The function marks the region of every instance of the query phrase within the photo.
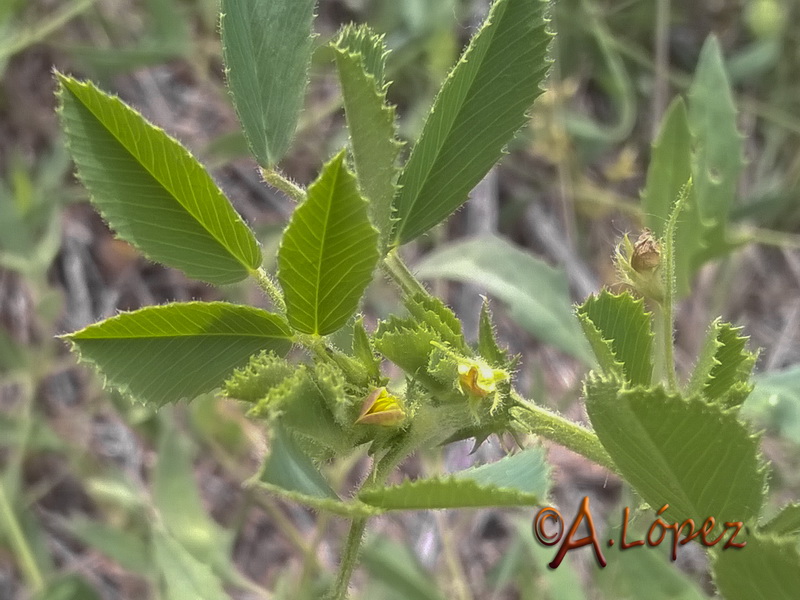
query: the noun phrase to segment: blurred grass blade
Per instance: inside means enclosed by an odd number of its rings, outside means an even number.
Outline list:
[[[425,278],[444,278],[473,283],[508,304],[512,319],[543,342],[549,343],[579,359],[588,365],[593,364],[592,352],[582,333],[578,320],[573,312],[566,279],[563,273],[553,268],[534,256],[497,237],[480,237],[441,247],[425,257],[416,269],[419,276]]]
[[[341,84],[353,158],[360,189],[369,202],[369,213],[373,224],[380,231],[381,249],[385,249],[391,230],[392,208],[398,170],[396,163],[402,145],[396,138],[395,109],[386,103],[386,87],[383,77],[386,49],[382,38],[373,33],[365,26],[349,26],[343,30],[333,45]]]
[[[117,98],[104,93],[90,83],[82,83],[58,73],[62,121],[79,176],[90,192],[94,203],[121,238],[133,244],[151,259],[182,270],[190,277],[216,284],[228,284],[242,280],[262,263],[261,253],[254,236],[202,166],[174,139],[148,122]]]
[[[380,598],[384,600],[443,600],[443,596],[438,591],[434,578],[422,568],[415,556],[407,547],[392,541],[385,537],[377,537],[367,543],[361,555],[363,564],[370,576],[369,586],[363,597],[368,598]]]
[[[33,600],[102,600],[102,597],[88,582],[78,575],[72,574],[67,574],[55,578],[48,582],[47,588],[40,594],[34,595]]]
[[[230,598],[225,592],[220,581],[213,573],[210,566],[202,563],[195,558],[175,539],[166,532],[157,529],[153,532],[152,547],[153,554],[161,575],[161,580],[165,593],[162,597],[166,600],[218,600]]]
[[[742,414],[768,427],[771,432],[775,432],[797,444],[800,444],[800,366],[793,366],[783,370],[758,374],[754,379],[755,386],[753,391],[742,406]]]
[[[284,233],[278,255],[278,278],[284,291],[289,322],[296,330],[306,333],[324,335],[331,333],[342,327],[355,312],[364,291],[372,279],[372,273],[378,261],[378,233],[370,223],[366,203],[359,193],[355,178],[344,164],[344,150],[324,166],[316,181],[309,187],[305,201],[296,208]]]
[[[295,130],[307,83],[307,75],[312,52],[312,25],[315,0],[221,0],[221,32],[228,83],[236,110],[253,153],[261,166],[270,168],[277,164],[289,148]]]
[[[244,365],[251,355],[263,350],[285,353],[291,347],[290,332],[283,318],[259,309],[220,302],[192,302],[148,307],[129,313],[124,313],[65,336],[79,353],[81,359],[94,365],[106,378],[109,384],[150,405],[159,406],[182,399],[189,399],[220,386],[235,368]]]
[[[416,238],[447,217],[465,201],[471,189],[478,183],[501,156],[503,148],[526,122],[528,109],[542,90],[539,86],[547,70],[546,52],[550,36],[546,30],[545,14],[548,4],[539,0],[496,0],[485,22],[445,82],[432,108],[419,139],[400,177],[400,190],[395,200],[398,222],[395,229],[395,244],[404,244]]]

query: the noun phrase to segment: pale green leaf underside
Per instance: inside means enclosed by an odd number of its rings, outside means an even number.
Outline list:
[[[416,269],[419,276],[425,278],[443,278],[469,282],[487,290],[490,294],[507,303],[512,318],[538,339],[551,344],[589,364],[593,362],[591,350],[582,333],[578,320],[573,312],[566,279],[563,273],[549,266],[534,256],[517,248],[503,239],[491,236],[471,239],[442,247],[425,257]]]
[[[624,375],[628,381],[636,385],[648,385],[651,380],[653,367],[652,360],[652,351],[653,337],[650,313],[646,312],[643,299],[636,300],[628,292],[618,295],[603,290],[596,296],[590,296],[577,311],[591,344],[593,333],[597,333],[603,341],[608,343],[614,359],[621,364]],[[596,354],[602,366],[604,362],[606,349],[604,344]],[[599,346],[595,341],[593,347]],[[603,365],[607,370],[610,366]]]
[[[296,208],[284,233],[278,255],[278,278],[284,291],[289,322],[296,330],[306,333],[326,335],[342,327],[355,312],[364,291],[372,278],[372,273],[379,258],[378,233],[370,223],[365,200],[359,194],[355,179],[344,164],[344,151],[325,165],[317,180],[309,187],[306,200]]]
[[[546,52],[550,37],[545,26],[547,3],[540,0],[497,0],[491,9],[485,24],[476,35],[441,89],[417,143],[400,177],[400,190],[395,200],[398,222],[395,229],[395,244],[404,244],[424,233],[456,210],[467,198],[469,191],[478,183],[501,156],[503,148],[526,122],[526,112],[541,91],[540,85],[547,70]]]
[[[724,600],[796,600],[800,586],[800,554],[794,541],[775,539],[765,535],[749,535],[747,539],[747,546],[740,550],[732,549],[720,551],[712,565],[715,583]]]
[[[307,83],[307,75],[312,53],[312,26],[315,0],[222,0],[221,32],[228,83],[236,110],[251,148],[260,165],[269,168],[278,163],[288,149],[295,131]]]
[[[769,535],[784,536],[790,536],[797,540],[800,538],[800,503],[795,502],[785,506],[770,520],[760,528],[762,532]]]
[[[396,164],[401,145],[396,138],[395,109],[387,104],[382,78],[385,48],[382,39],[365,29],[350,27],[343,32],[334,47],[356,173],[361,191],[369,202],[369,212],[372,222],[381,234],[381,248],[385,247],[391,232],[392,205],[396,190],[396,181],[399,170]]]
[[[367,488],[359,494],[359,500],[386,510],[408,510],[488,507],[493,506],[530,506],[541,502],[549,490],[549,471],[541,449],[530,449],[496,462],[449,475],[414,481],[407,480],[400,485],[383,488]]]
[[[687,518],[701,520],[712,514],[718,523],[726,521],[750,521],[758,514],[763,500],[765,476],[758,446],[759,442],[735,416],[696,397],[684,399],[677,395],[669,395],[661,388],[618,389],[619,382],[603,380],[595,376],[590,379],[586,391],[586,405],[594,429],[620,472],[656,511],[667,502],[670,506],[665,518],[681,522]]]
[[[116,316],[66,336],[80,354],[81,360],[90,362],[105,376],[109,384],[145,403],[159,406],[182,399],[189,399],[220,386],[235,368],[244,365],[252,354],[266,349],[285,354],[290,347],[290,331],[283,318],[259,309],[220,302],[192,302],[149,307]]]
[[[181,270],[190,277],[215,284],[228,284],[242,280],[261,264],[262,256],[255,237],[200,163],[178,142],[151,124],[117,98],[103,93],[90,83],[83,83],[59,74],[62,123],[80,179],[89,190],[94,204],[118,235],[135,246],[151,259]]]

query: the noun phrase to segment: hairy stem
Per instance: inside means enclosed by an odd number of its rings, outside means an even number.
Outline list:
[[[517,404],[517,423],[530,433],[538,435],[555,442],[614,472],[617,470],[612,459],[605,450],[596,435],[589,430],[555,413],[534,404],[523,398],[515,389],[510,393]]]
[[[392,249],[386,256],[382,264],[384,270],[398,285],[406,296],[412,296],[419,293],[427,296],[429,293],[410,270],[399,255],[396,249]]]
[[[262,266],[250,273],[256,280],[259,286],[271,300],[277,311],[281,313],[285,313],[286,307],[283,295],[277,284],[265,270]]]
[[[268,169],[262,168],[261,173],[265,182],[283,192],[289,197],[297,202],[303,201],[306,196],[305,190],[286,177],[278,171],[274,169]]]

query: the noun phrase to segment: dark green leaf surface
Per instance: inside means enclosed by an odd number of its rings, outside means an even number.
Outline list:
[[[364,26],[349,26],[340,35],[334,46],[356,172],[361,191],[369,202],[369,213],[373,224],[380,232],[382,250],[386,246],[391,230],[392,205],[396,190],[396,180],[399,172],[396,163],[402,145],[396,138],[395,109],[386,102],[383,76],[386,50],[382,37],[377,36]]]
[[[305,91],[312,51],[312,27],[315,0],[222,0],[221,32],[228,83],[236,110],[251,148],[260,165],[270,168],[277,164],[289,148],[295,130]]]
[[[192,302],[149,307],[129,313],[124,313],[65,336],[80,354],[81,359],[90,362],[106,377],[109,384],[148,404],[159,406],[182,399],[189,399],[220,386],[232,371],[246,363],[251,355],[265,349],[284,354],[290,347],[290,330],[283,318],[259,309],[220,302]]]
[[[228,284],[242,280],[261,264],[262,258],[259,247],[253,235],[205,170],[180,143],[149,123],[119,99],[105,94],[90,83],[83,83],[58,74],[62,122],[80,179],[89,190],[94,204],[118,235],[135,246],[151,259],[182,270],[187,276],[215,284]]]
[[[503,148],[526,122],[528,110],[541,91],[540,85],[548,66],[546,56],[549,39],[545,24],[546,3],[539,0],[497,0],[492,7],[485,23],[476,35],[441,89],[417,143],[399,179],[400,190],[395,201],[398,220],[394,236],[396,244],[404,244],[416,238],[444,219],[464,203],[469,192],[501,157]]]
[[[469,282],[486,289],[488,293],[507,303],[512,318],[528,331],[541,340],[551,344],[589,364],[593,362],[591,350],[583,335],[578,320],[573,312],[566,279],[563,273],[549,266],[534,256],[497,237],[481,237],[443,246],[425,257],[416,269],[418,276],[425,278],[444,278]]]
[[[355,179],[344,164],[344,151],[326,164],[317,180],[309,187],[306,200],[296,208],[284,234],[278,254],[278,278],[284,291],[289,322],[295,329],[304,333],[326,335],[342,327],[355,312],[364,291],[372,279],[372,273],[378,261],[378,233],[369,221],[366,202],[359,194]]]
[[[759,441],[734,414],[697,397],[685,399],[678,395],[667,394],[662,388],[619,389],[619,382],[591,376],[585,390],[587,410],[597,435],[621,473],[655,511],[668,502],[670,506],[664,518],[681,522],[690,517],[698,523],[712,514],[718,523],[729,521],[741,521],[754,526],[763,501],[765,474],[759,450]]]
[[[617,295],[604,290],[597,295],[589,297],[577,311],[587,337],[595,350],[598,359],[605,370],[616,370],[614,365],[608,364],[608,350],[610,350],[612,359],[621,366],[625,378],[635,385],[649,385],[653,369],[652,354],[653,339],[651,314],[645,311],[643,298],[635,299],[627,292]]]

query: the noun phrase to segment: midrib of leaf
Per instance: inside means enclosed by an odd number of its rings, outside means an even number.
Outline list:
[[[212,230],[208,228],[199,210],[199,203],[193,186],[187,186],[191,192],[193,202],[191,206],[181,202],[171,177],[169,179],[169,186],[163,179],[159,178],[147,163],[142,161],[139,154],[135,154],[126,142],[125,143],[116,130],[119,126],[116,117],[113,118],[115,127],[114,131],[108,127],[102,111],[96,111],[93,106],[88,105],[67,86],[64,86],[84,108],[90,112],[101,126],[106,130],[148,175],[164,189],[168,191],[175,203],[188,212],[203,229],[218,243],[235,257],[248,255],[248,250],[237,243],[240,254],[235,254],[232,248]],[[216,205],[212,203],[215,220],[221,228],[225,226],[219,217]],[[173,233],[175,228],[153,222],[152,227],[162,227]],[[160,244],[173,246],[182,250],[184,247],[179,244],[171,244],[160,240]],[[119,107],[124,105],[118,97],[112,96],[111,98]],[[150,149],[155,161],[155,149],[151,145]],[[248,265],[242,264],[250,272],[254,272]],[[84,85],[79,82],[73,82],[79,86]],[[179,213],[179,209],[168,209]],[[134,148],[138,150],[138,146],[134,143]],[[118,198],[116,202],[122,202]]]
[[[455,125],[459,120],[467,105],[463,100],[472,89],[480,70],[480,63],[474,70],[469,79],[469,85],[459,100],[461,107],[457,113],[454,113],[447,126],[445,134],[440,136],[440,140],[446,140],[449,136]],[[420,171],[420,175],[417,181],[424,181],[428,179],[435,163],[444,148],[444,144],[440,143],[426,169]],[[486,47],[478,58],[478,63],[482,61],[490,46],[496,32],[495,28],[491,27],[494,23],[488,20],[484,26],[489,32],[488,40]],[[406,214],[411,214],[417,206],[422,196],[423,187],[420,187],[416,194],[414,199],[406,210]],[[498,12],[502,13],[497,21],[501,21],[507,7],[504,3]],[[422,139],[420,139],[412,151],[412,156],[421,145]],[[468,64],[462,57],[460,64]],[[444,91],[443,87],[439,95]],[[438,98],[434,102],[435,107]],[[432,112],[429,118],[433,116]],[[429,200],[426,205],[430,204]]]
[[[317,258],[317,263],[315,289],[315,312],[314,319],[315,327],[318,327],[320,323],[320,293],[322,285],[322,259],[325,254],[325,250],[330,216],[332,208],[333,196],[340,174],[341,165],[336,170],[328,190],[327,199],[328,200],[325,209],[325,217],[323,223],[323,229],[320,240],[320,249]]]

